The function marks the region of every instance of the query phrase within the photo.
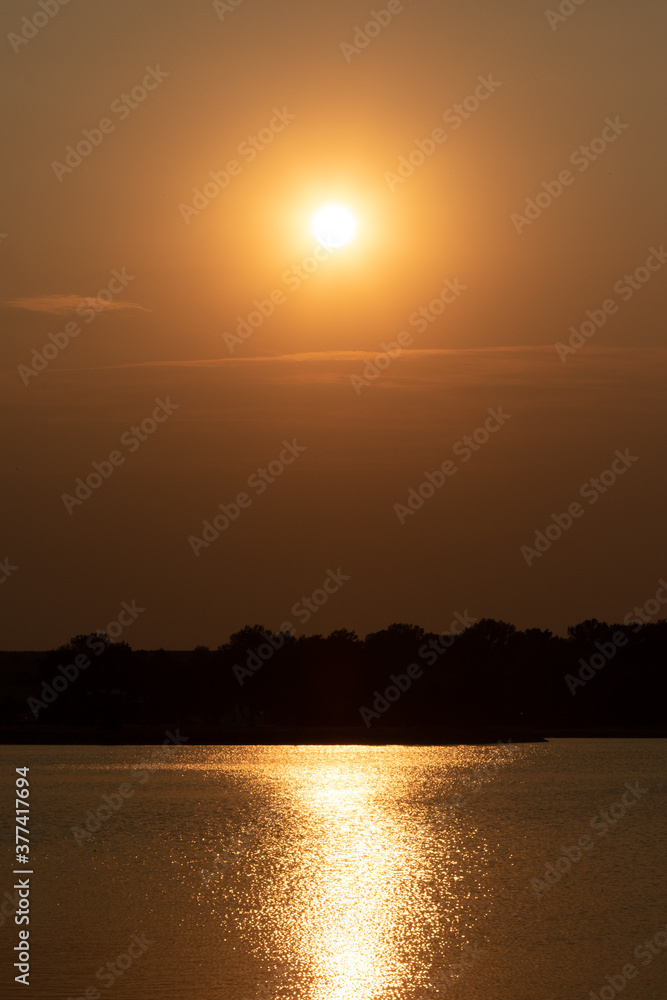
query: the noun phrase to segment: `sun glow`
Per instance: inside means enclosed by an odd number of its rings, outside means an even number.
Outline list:
[[[311,227],[312,233],[322,246],[332,249],[340,247],[348,243],[354,238],[357,228],[357,222],[351,211],[343,205],[331,203],[318,210],[313,217]]]

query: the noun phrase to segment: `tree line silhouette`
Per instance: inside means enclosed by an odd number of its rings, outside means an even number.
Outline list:
[[[199,646],[192,651],[134,650],[125,642],[113,642],[101,634],[79,635],[49,652],[0,652],[0,722],[13,727],[62,727],[180,726],[218,730],[260,726],[309,727],[349,726],[381,729],[385,727],[522,728],[539,732],[663,726],[667,620],[647,624],[611,625],[592,619],[569,628],[564,638],[540,629],[519,630],[504,622],[484,618],[455,635],[425,632],[420,626],[396,623],[362,638],[343,628],[327,636],[274,633],[258,625],[244,627],[216,649]]]

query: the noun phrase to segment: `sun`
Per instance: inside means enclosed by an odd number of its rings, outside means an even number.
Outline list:
[[[326,205],[317,211],[313,217],[311,227],[312,233],[322,246],[333,249],[343,246],[354,238],[357,227],[357,222],[350,209],[338,204],[332,203]]]

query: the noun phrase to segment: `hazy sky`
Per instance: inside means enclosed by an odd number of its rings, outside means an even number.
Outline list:
[[[667,571],[664,523],[665,352],[664,43],[667,8],[651,0],[586,0],[580,6],[529,2],[439,4],[433,0],[323,4],[254,0],[194,4],[179,0],[6,4],[2,11],[3,177],[0,211],[4,512],[0,559],[1,648],[45,648],[117,620],[124,601],[143,609],[121,635],[134,647],[216,645],[247,622],[317,633],[348,626],[363,634],[399,619],[443,631],[456,612],[560,630],[588,616],[618,620],[653,596]],[[360,224],[355,242],[317,258],[309,221],[317,208],[333,200],[351,208]],[[293,606],[322,586],[329,570],[349,576],[308,619]],[[576,502],[581,510],[541,554],[530,556],[536,536]],[[205,545],[204,526],[241,494],[237,518]],[[102,481],[85,496],[75,482],[93,473]]]

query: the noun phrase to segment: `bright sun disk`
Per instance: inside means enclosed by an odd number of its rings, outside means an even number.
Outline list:
[[[357,223],[355,218],[351,211],[344,206],[332,203],[325,206],[317,211],[313,217],[311,229],[315,237],[320,244],[328,248],[337,248],[351,241],[356,233]]]

